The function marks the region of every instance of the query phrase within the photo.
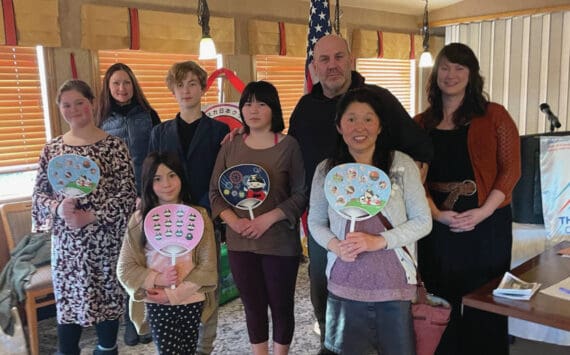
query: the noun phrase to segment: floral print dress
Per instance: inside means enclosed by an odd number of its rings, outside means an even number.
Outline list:
[[[47,143],[41,152],[33,197],[32,220],[35,231],[52,231],[52,251],[51,266],[57,310],[57,319],[59,324],[78,324],[82,326],[90,326],[103,321],[117,319],[124,313],[124,292],[117,279],[116,268],[122,241],[129,218],[135,206],[136,192],[131,159],[126,145],[117,137],[108,136],[90,145],[78,146],[65,145],[61,136]],[[93,211],[98,219],[94,222],[79,229],[68,227],[60,217],[51,215],[50,206],[64,199],[62,194],[53,190],[48,180],[47,170],[50,159],[63,154],[75,154],[88,157],[98,164],[100,171],[100,181],[95,190],[86,196],[78,198],[78,208]]]

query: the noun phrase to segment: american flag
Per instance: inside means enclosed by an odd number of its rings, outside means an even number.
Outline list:
[[[313,85],[311,74],[310,64],[313,58],[313,52],[314,46],[318,39],[331,33],[332,29],[331,28],[329,4],[327,0],[311,0],[310,5],[309,20],[306,64],[305,69],[305,92],[307,93],[311,92]]]

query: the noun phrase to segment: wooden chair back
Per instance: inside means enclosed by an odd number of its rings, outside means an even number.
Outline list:
[[[29,199],[25,201],[9,203],[0,205],[0,214],[6,238],[7,246],[11,252],[17,244],[25,235],[30,233],[32,225],[31,218],[31,211],[32,203]]]
[[[25,308],[28,336],[28,345],[31,355],[39,355],[39,345],[37,321],[37,309],[56,303],[54,298],[50,264],[38,268],[31,278],[29,283],[26,287],[26,293]],[[31,232],[32,223],[31,218],[32,202],[28,199],[27,201],[8,203],[0,205],[0,216],[4,229],[7,245],[11,252],[14,248],[23,237]]]

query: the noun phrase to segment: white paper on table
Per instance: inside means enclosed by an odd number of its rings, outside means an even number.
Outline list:
[[[570,301],[570,277],[567,278],[551,286],[540,291],[542,293],[555,297]]]

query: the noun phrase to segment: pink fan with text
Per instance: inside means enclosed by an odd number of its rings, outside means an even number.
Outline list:
[[[165,204],[151,209],[144,219],[144,230],[148,243],[156,250],[160,253],[171,258],[172,265],[176,264],[176,257],[184,255],[188,253],[195,248],[200,241],[204,231],[204,221],[200,212],[189,206],[178,204]]]

